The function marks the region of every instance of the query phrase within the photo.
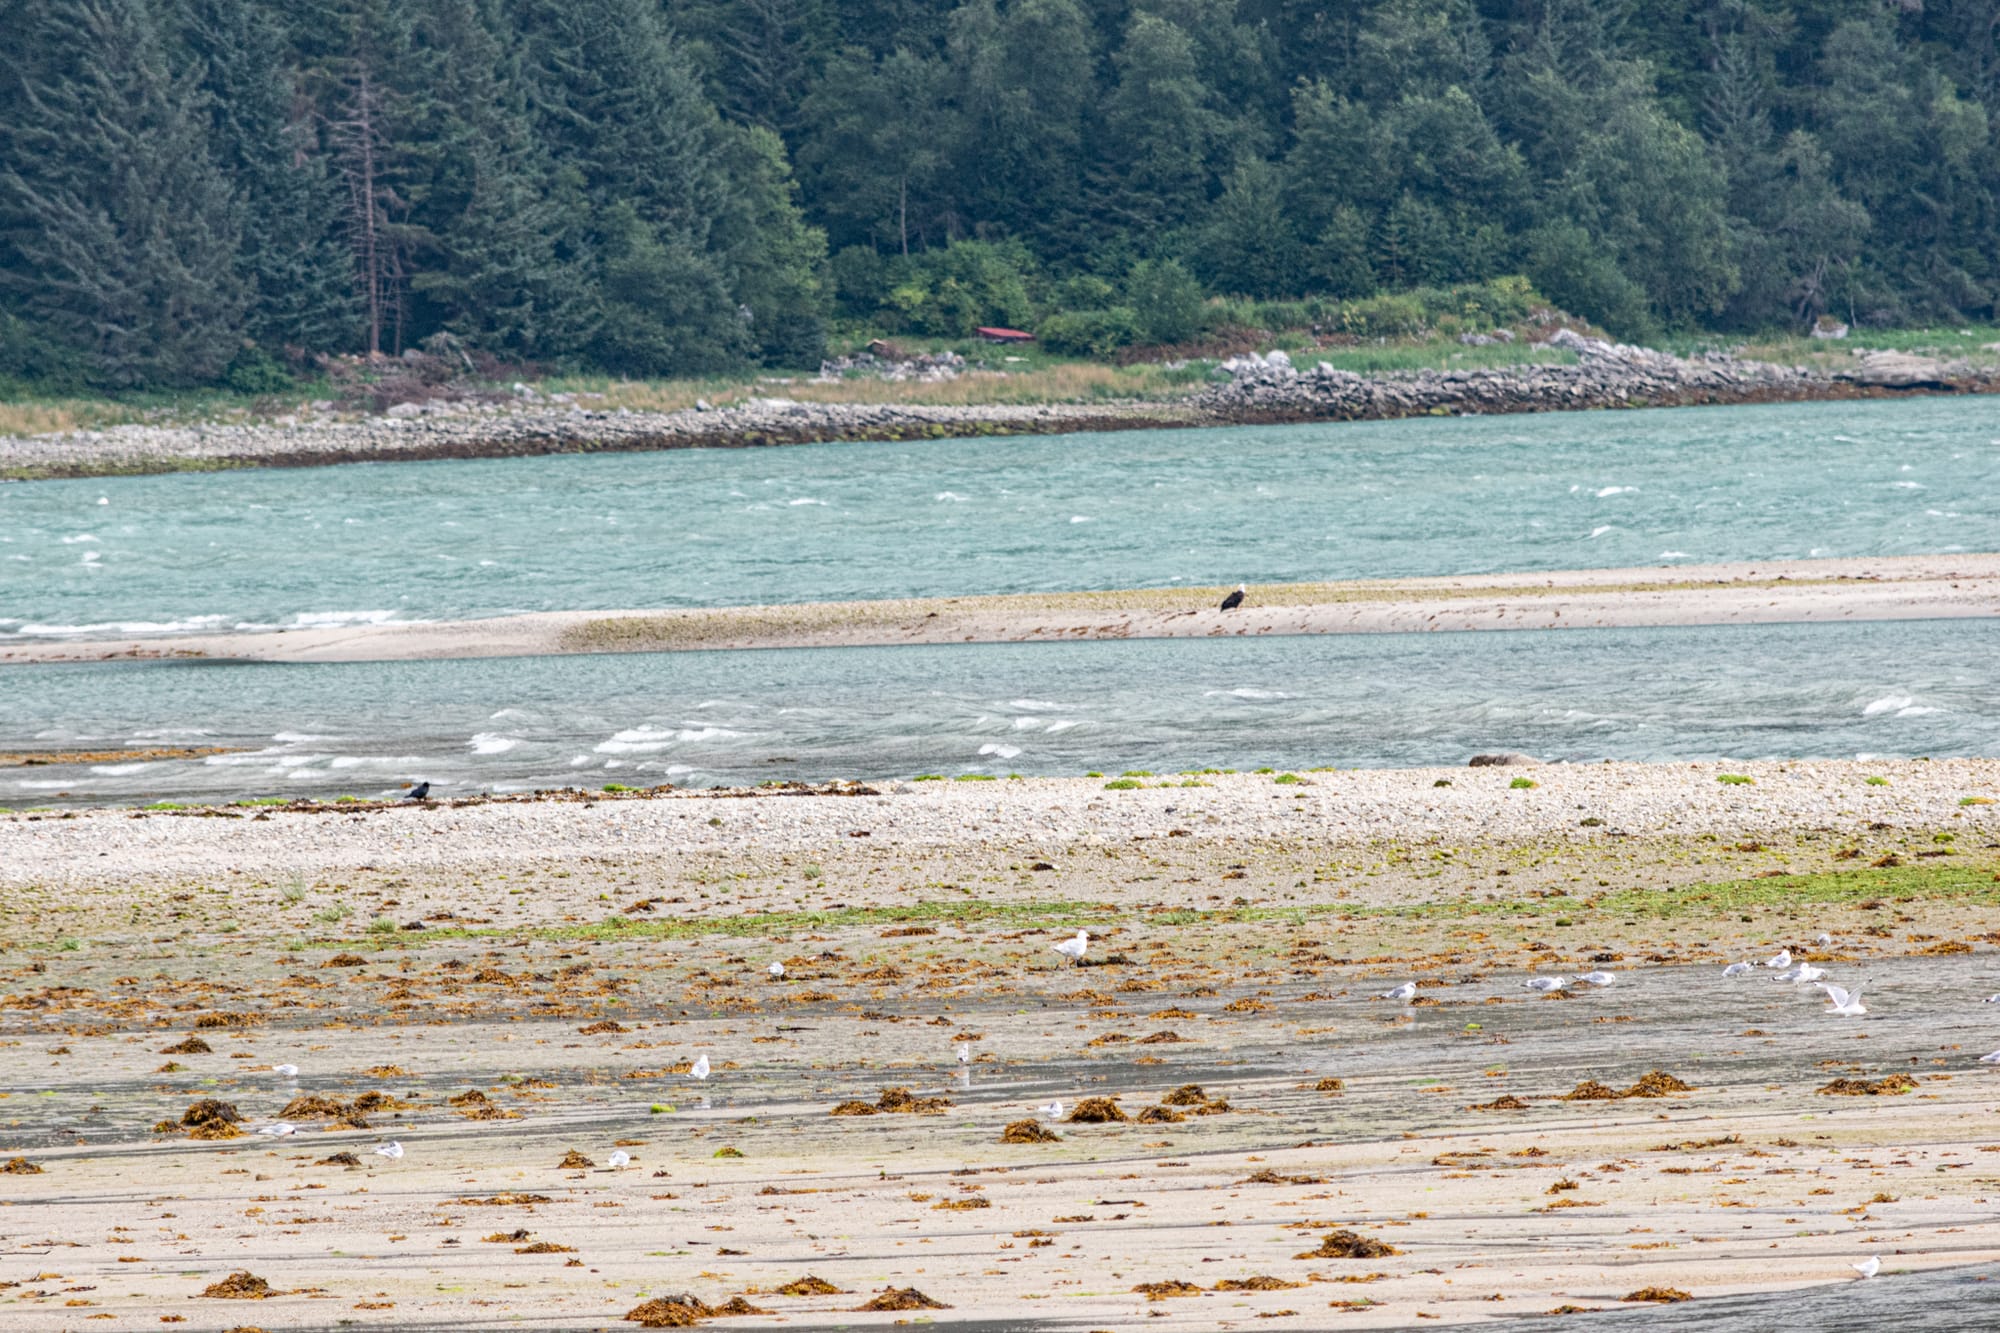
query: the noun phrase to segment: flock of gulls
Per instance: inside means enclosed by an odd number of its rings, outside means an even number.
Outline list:
[[[1851,990],[1822,981],[1826,971],[1802,960],[1795,960],[1789,948],[1785,948],[1762,962],[1738,961],[1723,968],[1722,977],[1734,979],[1755,974],[1760,968],[1777,973],[1773,980],[1798,984],[1812,983],[1825,992],[1831,1002],[1826,1014],[1850,1017],[1866,1015],[1859,985]],[[1576,976],[1537,976],[1522,983],[1526,990],[1544,995],[1579,984],[1602,988],[1616,984],[1616,974],[1596,969]],[[1090,939],[1089,931],[1080,928],[1075,935],[1049,946],[1071,966],[1081,965],[1087,955]],[[1410,1004],[1418,997],[1418,982],[1407,981],[1377,995],[1376,999]],[[400,1142],[393,1139],[374,1146],[373,1154],[391,1161],[403,1159],[406,1151]],[[280,1121],[257,1128],[255,1133],[275,1139],[296,1134],[298,1126]],[[707,1053],[699,1054],[687,1073],[697,1081],[706,1081],[713,1071]],[[1061,1120],[1065,1107],[1059,1098],[1037,1108],[1038,1114],[1051,1123]],[[1876,1276],[1880,1268],[1879,1255],[1850,1265],[1865,1280]],[[281,1079],[297,1081],[300,1069],[294,1064],[274,1064],[271,1071]],[[610,1153],[607,1164],[615,1170],[630,1164],[630,1155],[621,1149]],[[968,1071],[973,1059],[970,1045],[960,1044],[956,1051],[957,1064]],[[773,960],[765,971],[774,982],[787,975],[783,962]],[[2000,1065],[2000,1050],[1981,1058],[1981,1063]],[[1814,942],[1823,948],[1833,943],[1832,937],[1823,933]],[[2000,993],[1987,998],[1986,1003],[2000,1003]]]

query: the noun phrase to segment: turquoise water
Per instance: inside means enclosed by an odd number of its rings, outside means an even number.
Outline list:
[[[1101,587],[1201,584],[2000,549],[2000,418],[1990,398],[1496,417],[984,440],[368,465],[0,486],[0,637],[258,627],[366,620],[459,618],[538,609],[632,608]]]
[[[941,646],[306,665],[175,662],[9,667],[0,672],[0,750],[239,744],[248,754],[59,770],[0,768],[0,806],[173,797],[393,795],[404,781],[431,780],[442,795],[566,785],[754,783],[775,778],[906,777],[924,773],[1077,774],[1091,770],[1460,764],[1478,750],[1513,749],[1570,760],[2000,754],[2000,677],[1992,669],[1990,621],[1919,622]]]

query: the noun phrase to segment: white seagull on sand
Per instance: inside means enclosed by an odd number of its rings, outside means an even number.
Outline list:
[[[1380,999],[1407,1002],[1415,998],[1418,988],[1416,982],[1406,982],[1378,995],[1376,998]]]
[[[400,1160],[404,1155],[404,1150],[399,1141],[390,1141],[376,1146],[373,1150],[376,1155],[392,1160]]]
[[[705,1052],[695,1060],[689,1072],[691,1077],[698,1080],[706,1080],[710,1075],[711,1069],[709,1060]]]
[[[290,1079],[296,1079],[299,1072],[297,1065],[287,1064],[280,1064],[272,1066],[272,1072],[281,1078]]]
[[[963,1066],[968,1066],[972,1061],[972,1054],[969,1044],[961,1044],[957,1049],[956,1054],[957,1062]]]
[[[1826,975],[1825,970],[1809,963],[1801,962],[1791,969],[1778,975],[1774,980],[1798,983],[1815,982]]]
[[[1569,983],[1566,977],[1539,977],[1531,979],[1523,983],[1525,988],[1543,994],[1566,989]]]
[[[1729,964],[1723,971],[1722,975],[1726,978],[1738,977],[1752,973],[1755,969],[1755,964],[1745,961]]]
[[[1871,1256],[1867,1260],[1849,1265],[1864,1279],[1873,1278],[1879,1272],[1880,1266],[1879,1256]]]
[[[255,1132],[260,1135],[271,1137],[283,1137],[293,1135],[297,1127],[287,1122],[280,1121],[273,1124],[258,1128]]]
[[[1792,966],[1792,956],[1789,948],[1782,948],[1777,954],[1763,963],[1765,967],[1773,969],[1783,969]]]
[[[1046,1119],[1053,1122],[1061,1119],[1063,1112],[1063,1104],[1059,1099],[1039,1108],[1039,1113]]]
[[[1073,964],[1081,964],[1086,952],[1089,938],[1087,930],[1079,929],[1073,938],[1055,943],[1051,947]]]
[[[1831,1002],[1831,1007],[1825,1012],[1845,1016],[1859,1016],[1867,1013],[1861,1002],[1861,989],[1857,987],[1851,991],[1821,981],[1817,986],[1826,992]]]
[[[1582,975],[1576,979],[1597,987],[1604,987],[1612,985],[1616,979],[1615,974],[1600,970],[1596,970]]]
[[[611,1169],[618,1169],[627,1166],[631,1159],[629,1154],[622,1149],[612,1152],[608,1159],[608,1164]]]
[[[785,965],[780,961],[774,961],[767,967],[767,974],[773,980],[782,980],[786,974]]]
[[[1980,1058],[1980,1063],[2000,1065],[2000,1051],[1995,1052]]]

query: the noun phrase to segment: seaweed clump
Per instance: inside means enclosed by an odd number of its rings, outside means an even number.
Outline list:
[[[928,1309],[950,1309],[949,1305],[935,1300],[914,1288],[900,1288],[889,1287],[858,1308],[856,1312],[898,1312]]]
[[[1376,1239],[1363,1236],[1351,1230],[1343,1228],[1326,1233],[1318,1249],[1295,1255],[1300,1259],[1331,1258],[1359,1259],[1394,1256],[1402,1253],[1397,1247]]]
[[[1042,1125],[1036,1120],[1029,1118],[1011,1122],[1004,1128],[999,1141],[1004,1144],[1025,1144],[1055,1142],[1060,1141],[1060,1135]]]

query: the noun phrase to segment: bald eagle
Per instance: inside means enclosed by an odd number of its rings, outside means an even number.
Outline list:
[[[1225,611],[1233,610],[1243,604],[1246,593],[1246,585],[1239,585],[1237,589],[1226,596],[1220,604],[1220,610]]]

